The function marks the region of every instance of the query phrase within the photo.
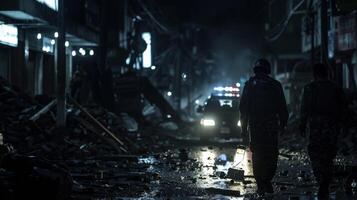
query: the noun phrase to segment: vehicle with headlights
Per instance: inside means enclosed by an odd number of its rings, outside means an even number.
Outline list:
[[[230,138],[241,138],[241,123],[239,119],[239,87],[221,87],[219,88],[215,88],[215,92],[211,96],[206,102],[204,106],[201,109],[202,116],[200,122],[200,130],[199,132],[201,140],[207,140],[211,138],[217,137]]]

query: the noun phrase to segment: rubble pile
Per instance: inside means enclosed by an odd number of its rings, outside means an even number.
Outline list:
[[[172,197],[182,198],[187,197],[206,197],[219,195],[236,197],[254,195],[255,183],[249,167],[251,154],[244,147],[236,152],[237,144],[233,143],[227,148],[228,143],[224,143],[225,147],[213,148],[194,147],[197,143],[188,139],[192,136],[188,128],[184,129],[171,122],[160,123],[158,127],[138,127],[137,123],[125,113],[112,113],[96,104],[81,106],[74,99],[68,98],[67,117],[67,126],[64,130],[56,128],[56,100],[44,96],[31,98],[0,78],[0,167],[0,199],[26,199],[30,197],[36,199],[109,199],[137,197],[149,198]],[[306,148],[308,142],[298,134],[298,120],[292,120],[289,125],[286,134],[281,137],[278,168],[273,184],[275,189],[279,195],[295,197],[300,195],[311,196],[317,188],[313,177]],[[333,185],[335,191],[339,191],[340,185],[349,186],[354,183],[357,163],[356,154],[356,128],[353,122],[342,138],[336,163],[340,177]],[[353,102],[350,107],[355,111],[353,117],[357,117],[357,102]]]
[[[90,106],[86,109],[108,131],[102,130],[95,122],[87,117],[85,113],[70,104],[68,111],[68,126],[66,130],[57,130],[55,122],[56,108],[52,100],[48,105],[53,105],[44,112],[39,114],[46,105],[42,105],[30,97],[15,90],[2,79],[0,90],[1,96],[0,110],[3,112],[0,119],[1,127],[1,131],[4,136],[5,142],[11,144],[15,148],[18,153],[39,156],[43,156],[50,159],[54,158],[61,159],[67,155],[58,155],[54,152],[66,152],[72,155],[78,149],[85,153],[91,146],[102,145],[102,148],[97,148],[93,153],[99,149],[106,149],[112,151],[114,150],[107,146],[110,142],[114,143],[113,138],[107,136],[105,132],[116,133],[115,138],[123,137],[128,131],[122,125],[122,120],[114,114],[109,112],[98,106]],[[123,144],[116,145],[127,148],[129,148]],[[121,151],[128,151],[123,149]]]
[[[138,136],[137,132],[130,132],[123,118],[96,105],[89,105],[84,108],[72,99],[68,107],[67,129],[57,129],[55,121],[56,111],[55,100],[50,99],[41,103],[17,90],[1,78],[0,83],[0,132],[3,136],[5,145],[1,145],[0,158],[0,197],[18,199],[22,199],[27,195],[41,199],[67,199],[70,195],[73,199],[100,198],[108,198],[116,196],[130,196],[144,193],[148,188],[147,184],[152,180],[157,178],[157,174],[146,172],[147,165],[143,163],[138,164],[138,156],[132,155],[138,151],[138,145],[132,141],[144,143],[146,140]]]
[[[6,142],[15,145],[15,148],[21,148],[25,146],[27,142],[31,143],[29,136],[32,129],[34,135],[41,135],[44,137],[41,131],[36,129],[38,128],[33,126],[26,121],[39,110],[41,106],[28,96],[13,88],[3,79],[0,79],[0,113],[1,111],[0,120],[0,125],[1,131],[6,139]]]

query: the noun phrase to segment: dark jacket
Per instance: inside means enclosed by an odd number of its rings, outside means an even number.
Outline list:
[[[288,119],[288,112],[285,97],[283,92],[282,85],[276,80],[264,74],[259,74],[253,77],[252,77],[246,82],[241,99],[239,108],[240,108],[242,127],[243,131],[246,131],[248,124],[252,128],[259,127],[263,127],[272,122],[278,126],[285,127],[287,123]]]
[[[315,125],[322,120],[331,122],[331,125],[336,125],[344,120],[344,114],[346,113],[347,109],[345,96],[343,90],[339,87],[334,82],[327,80],[321,80],[317,81],[314,81],[304,87],[304,89],[301,106],[301,128],[305,128],[310,121],[310,127]]]

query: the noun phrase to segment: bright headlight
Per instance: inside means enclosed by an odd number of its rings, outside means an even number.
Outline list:
[[[242,121],[238,120],[237,125],[239,127],[241,127],[241,122]]]
[[[200,121],[201,125],[206,126],[215,126],[215,121],[212,119],[201,119],[201,123]]]

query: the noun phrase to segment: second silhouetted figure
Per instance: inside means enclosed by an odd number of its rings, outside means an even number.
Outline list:
[[[308,151],[310,158],[313,171],[316,179],[319,185],[319,189],[318,196],[319,200],[329,199],[329,185],[332,178],[333,166],[333,160],[336,155],[337,149],[337,139],[341,123],[347,110],[345,97],[342,89],[336,84],[328,79],[328,67],[322,63],[318,63],[313,66],[314,81],[305,86],[301,106],[301,119],[300,130],[303,136],[305,135],[307,124],[310,131],[309,140]]]

